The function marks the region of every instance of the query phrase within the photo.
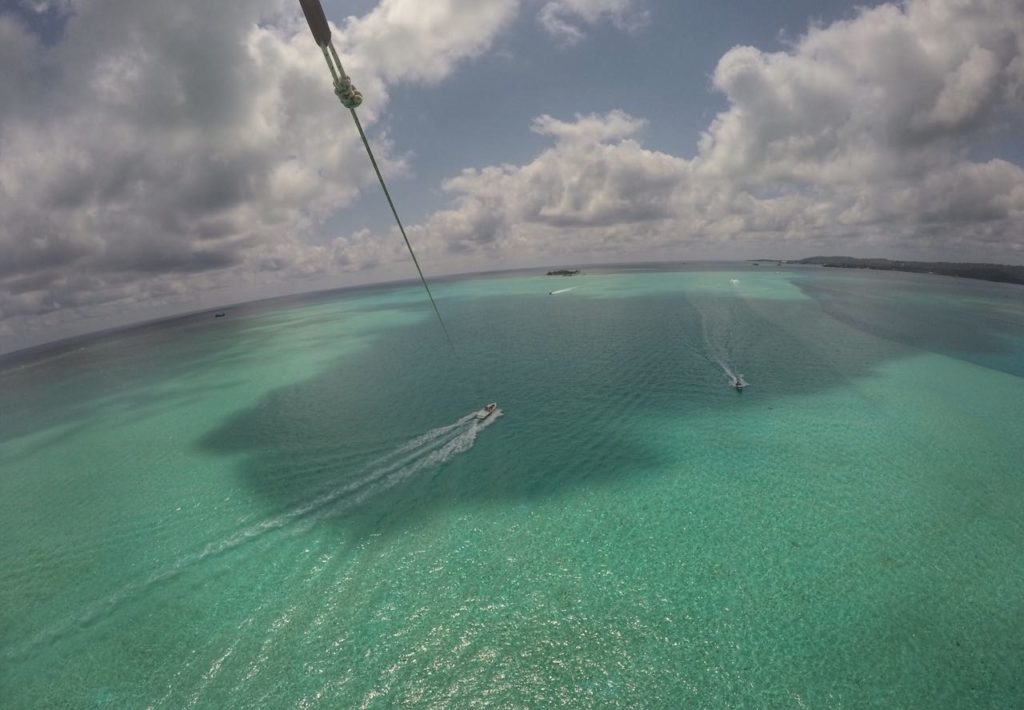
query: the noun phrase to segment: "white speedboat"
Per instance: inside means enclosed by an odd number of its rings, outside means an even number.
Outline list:
[[[476,414],[476,418],[479,422],[486,419],[493,414],[497,407],[496,401],[486,405],[480,410]]]
[[[738,375],[731,375],[730,385],[738,391],[740,391],[749,384],[743,379],[742,373]]]

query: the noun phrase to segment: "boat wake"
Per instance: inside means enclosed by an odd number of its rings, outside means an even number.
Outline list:
[[[737,378],[738,376],[730,366],[718,358],[714,358],[715,363],[717,364],[726,376],[728,378],[731,380]]]
[[[720,307],[716,308],[711,301],[696,304],[700,319],[701,329],[705,350],[704,357],[720,369],[729,385],[735,387],[744,387],[748,384],[743,378],[728,362],[728,354],[732,349],[734,333],[731,325],[732,320]],[[734,286],[738,284],[738,280],[731,278]]]
[[[475,411],[462,417],[453,424],[432,430],[412,440],[367,465],[365,474],[355,481],[314,501],[303,515],[318,510],[324,512],[317,519],[336,515],[398,485],[421,471],[438,467],[471,448],[480,432],[489,426],[503,414],[499,407],[487,419],[479,420]]]
[[[123,605],[140,597],[154,586],[172,580],[192,568],[273,533],[293,535],[307,531],[316,523],[343,513],[392,488],[421,472],[439,467],[473,446],[479,433],[502,416],[502,409],[496,409],[488,418],[479,421],[476,411],[463,416],[451,424],[428,431],[365,465],[355,479],[319,494],[287,511],[247,527],[221,540],[207,544],[203,549],[180,558],[171,565],[143,580],[131,583],[104,599],[95,603],[74,618],[37,635],[33,640],[4,654],[8,658],[24,657],[36,649],[54,643],[112,614]]]
[[[556,290],[549,292],[549,295],[556,295],[568,292],[573,290],[577,287],[573,286],[573,287],[564,288],[562,289]]]

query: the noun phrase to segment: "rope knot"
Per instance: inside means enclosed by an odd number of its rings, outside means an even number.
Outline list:
[[[335,81],[335,93],[341,102],[346,108],[353,109],[359,106],[362,102],[363,98],[361,93],[353,86],[349,77],[343,75]]]

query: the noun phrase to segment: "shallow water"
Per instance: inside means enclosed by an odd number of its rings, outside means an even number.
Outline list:
[[[569,280],[514,274],[439,283],[434,289],[457,348],[451,353],[417,288],[369,289],[236,307],[224,318],[190,316],[0,363],[0,703],[12,707],[356,707],[497,705],[891,707],[1015,707],[1024,703],[1024,595],[1024,472],[1024,289],[910,274],[731,265],[673,270],[597,269]],[[481,425],[470,415],[492,399],[503,411]],[[741,394],[728,387],[727,371],[742,372],[751,385]]]

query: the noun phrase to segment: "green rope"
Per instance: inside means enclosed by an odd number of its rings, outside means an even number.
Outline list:
[[[363,144],[403,239],[447,341],[454,351],[454,346],[423,272],[400,219],[396,208],[355,109],[362,101],[362,95],[354,87],[342,67],[340,60],[332,42],[329,42],[327,47],[321,47],[334,81],[336,95],[344,106],[349,109]]]
[[[365,148],[394,217],[420,278],[428,297],[446,338],[450,346],[454,349],[454,346],[422,270],[398,214],[395,206],[362,127],[354,108],[349,108]]]

